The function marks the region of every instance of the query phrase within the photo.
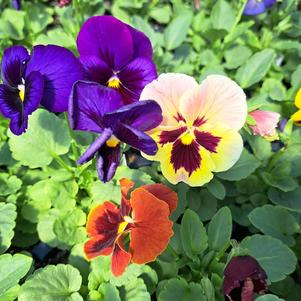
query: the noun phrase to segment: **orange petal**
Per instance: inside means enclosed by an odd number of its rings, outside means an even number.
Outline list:
[[[134,187],[135,183],[129,179],[125,178],[121,178],[119,182],[120,182],[121,190],[122,195],[127,198],[127,196],[130,190]]]
[[[119,223],[121,222],[120,211],[117,206],[110,202],[105,202],[91,210],[89,214],[87,224],[86,226],[87,232],[90,237],[95,236],[109,232],[116,232],[117,234]]]
[[[168,187],[162,184],[149,184],[151,185],[146,185],[139,188],[141,188],[145,189],[159,199],[167,203],[169,207],[170,213],[171,213],[176,209],[178,202],[178,197],[177,193],[172,190]]]
[[[105,256],[109,255],[112,253],[116,236],[106,235],[98,235],[94,237],[93,237],[86,242],[84,246],[84,252],[87,258],[90,260],[95,257],[98,256],[104,255]]]
[[[172,223],[169,219],[170,211],[168,204],[166,202],[159,199],[148,191],[142,188],[138,188],[132,192],[131,205],[133,209],[133,214],[134,224],[130,234],[130,249],[132,256],[132,262],[140,264],[146,263],[152,261],[165,250],[168,244],[169,240],[173,234],[172,227]]]
[[[123,245],[122,241],[122,237],[118,237],[120,238],[118,239],[114,249],[111,261],[111,270],[114,276],[116,277],[121,276],[124,272],[126,268],[130,262],[131,258],[131,254],[125,251]]]

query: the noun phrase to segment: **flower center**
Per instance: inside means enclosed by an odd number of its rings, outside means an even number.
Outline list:
[[[119,234],[123,233],[129,223],[133,223],[134,222],[132,218],[129,216],[124,216],[124,221],[119,224],[118,229],[118,234]]]
[[[119,88],[121,83],[118,77],[114,75],[115,76],[113,76],[109,79],[107,84],[108,86],[108,87],[117,89]]]
[[[23,84],[19,84],[21,85],[17,85],[19,86],[17,87],[19,91],[19,96],[22,102],[24,101],[25,95],[25,85]]]
[[[186,145],[190,145],[193,141],[194,140],[194,136],[189,132],[187,132],[180,138],[182,143],[182,144]]]
[[[109,140],[106,141],[106,145],[111,148],[115,148],[119,143],[120,141],[113,135],[112,135]]]

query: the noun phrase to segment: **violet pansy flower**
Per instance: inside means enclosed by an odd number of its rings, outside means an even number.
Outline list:
[[[71,51],[61,47],[52,45],[45,46],[39,45],[34,47],[31,56],[24,46],[13,46],[5,50],[2,61],[1,72],[3,84],[0,84],[0,111],[3,116],[10,119],[10,129],[14,134],[19,135],[26,131],[28,122],[28,116],[38,108],[40,104],[48,110],[52,112],[60,112],[67,111],[69,97],[73,83],[83,77],[83,70],[81,65]]]
[[[21,8],[21,0],[12,0],[12,4],[13,6],[16,10],[20,10]]]
[[[140,95],[145,85],[149,83],[157,77],[156,68],[152,60],[152,47],[148,38],[141,32],[111,16],[96,16],[87,20],[80,30],[77,40],[77,46],[80,56],[80,60],[86,72],[86,77],[89,81],[93,81],[105,86],[115,89],[121,96],[124,104],[128,104],[139,100]]]
[[[100,181],[107,182],[113,177],[121,159],[121,151],[120,144],[123,142],[150,155],[154,155],[157,151],[157,146],[154,140],[143,132],[151,130],[162,122],[161,107],[154,101],[150,100],[124,105],[122,97],[116,90],[98,84],[93,82],[79,81],[73,87],[69,103],[69,116],[70,124],[73,129],[92,132],[99,134],[98,138],[92,143],[78,161],[79,165],[85,163],[97,156],[97,170]]]
[[[248,0],[244,9],[243,15],[249,15],[251,16],[260,14],[264,13],[267,9],[267,8],[272,7],[275,3],[276,5],[276,0]]]

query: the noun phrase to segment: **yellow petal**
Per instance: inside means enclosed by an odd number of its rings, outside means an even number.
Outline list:
[[[301,109],[301,88],[300,88],[297,93],[295,99],[295,104],[297,108]]]

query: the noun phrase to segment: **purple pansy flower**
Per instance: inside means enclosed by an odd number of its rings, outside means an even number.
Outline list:
[[[28,116],[34,112],[40,104],[52,112],[60,112],[67,111],[68,107],[68,101],[72,86],[75,81],[83,78],[83,70],[81,65],[71,51],[61,47],[52,45],[45,46],[39,45],[34,47],[31,56],[25,47],[21,46],[13,46],[5,50],[2,61],[1,72],[3,84],[0,84],[0,111],[5,118],[10,118],[10,129],[14,134],[19,135],[27,130]]]
[[[260,265],[253,257],[249,256],[238,256],[232,258],[226,267],[224,271],[224,275],[223,292],[227,301],[254,301],[254,293],[260,294],[264,294],[267,290],[267,274]]]
[[[256,15],[264,13],[267,9],[275,4],[276,4],[276,0],[248,0],[243,13],[244,15],[248,15],[253,16],[251,15]]]
[[[13,6],[16,10],[20,10],[21,8],[21,0],[12,0],[12,4]]]
[[[93,82],[79,81],[73,86],[69,104],[69,116],[70,124],[73,129],[92,132],[99,134],[98,138],[92,143],[78,161],[79,165],[90,161],[95,155],[97,158],[97,167],[98,175],[101,181],[106,182],[110,180],[114,175],[121,158],[121,153],[120,142],[123,142],[150,155],[154,155],[157,151],[157,145],[153,139],[144,133],[159,125],[162,121],[161,108],[156,102],[150,100],[137,102],[123,106],[123,101],[122,97],[115,89],[111,89]]]
[[[141,32],[111,16],[96,16],[87,20],[80,30],[77,40],[77,45],[80,56],[80,60],[85,69],[87,79],[115,89],[121,96],[124,104],[128,104],[139,100],[139,97],[145,85],[149,83],[157,77],[156,68],[152,60],[152,47],[148,38]]]

